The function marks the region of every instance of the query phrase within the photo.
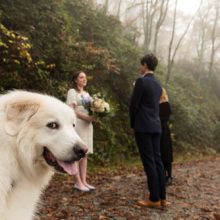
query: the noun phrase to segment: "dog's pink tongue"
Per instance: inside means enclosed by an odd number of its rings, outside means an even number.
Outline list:
[[[60,161],[58,161],[59,165],[69,174],[72,175],[76,175],[78,172],[78,168],[77,163],[70,164]]]

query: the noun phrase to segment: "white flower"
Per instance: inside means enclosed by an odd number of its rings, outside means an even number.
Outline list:
[[[110,110],[110,106],[106,101],[103,106],[108,113]]]
[[[106,102],[105,101],[105,100],[100,98],[97,96],[93,96],[93,102],[91,104],[90,110],[94,113],[109,113],[110,111],[110,105]]]
[[[95,99],[93,103],[93,107],[96,108],[100,108],[102,104],[103,101],[100,99]]]

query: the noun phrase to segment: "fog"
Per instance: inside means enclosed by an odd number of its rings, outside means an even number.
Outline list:
[[[219,58],[220,54],[220,24],[219,20],[220,16],[220,1],[216,0],[154,0],[96,0],[95,3],[97,7],[102,9],[109,15],[117,16],[121,21],[125,29],[125,34],[128,32],[133,34],[133,40],[143,49],[143,53],[149,51],[156,53],[163,60],[168,62],[168,73],[170,71],[169,66],[172,66],[176,61],[187,60],[188,63],[196,60],[198,66],[201,71],[207,72],[207,75],[211,75],[215,72],[217,72],[220,66]]]

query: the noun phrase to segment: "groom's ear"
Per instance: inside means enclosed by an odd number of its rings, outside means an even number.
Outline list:
[[[26,101],[24,102],[17,102],[8,104],[5,109],[5,114],[4,129],[7,134],[13,136],[17,135],[17,134],[22,127],[23,126],[36,114],[39,108],[39,104],[35,103],[31,101]]]

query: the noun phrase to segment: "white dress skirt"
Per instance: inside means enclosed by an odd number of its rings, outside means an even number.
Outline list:
[[[90,115],[88,111],[83,104],[86,101],[90,100],[91,101],[92,99],[88,92],[83,91],[82,93],[77,92],[75,89],[70,89],[67,94],[67,103],[68,105],[73,104],[76,106],[75,109],[75,111],[86,115]],[[92,154],[93,152],[93,127],[92,123],[87,122],[81,119],[77,118],[76,125],[76,130],[78,134],[87,146],[88,150],[88,153]]]

